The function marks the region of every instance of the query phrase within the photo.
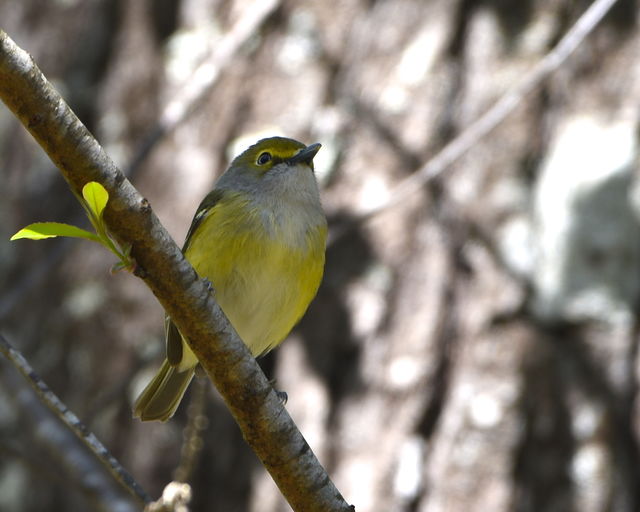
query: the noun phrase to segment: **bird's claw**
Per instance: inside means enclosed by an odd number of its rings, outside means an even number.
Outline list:
[[[288,400],[288,395],[286,392],[277,390],[275,387],[276,380],[275,379],[270,381],[270,383],[278,399],[281,403],[282,405],[286,405],[286,404]]]
[[[211,294],[215,294],[215,289],[211,281],[207,278],[202,278],[207,288],[208,293]]]

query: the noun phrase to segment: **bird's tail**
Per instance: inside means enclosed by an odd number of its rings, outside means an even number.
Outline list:
[[[134,417],[140,418],[143,421],[150,421],[154,420],[165,421],[173,416],[194,374],[195,368],[191,368],[181,371],[174,367],[165,359],[160,369],[153,379],[145,388],[137,399],[134,405]]]

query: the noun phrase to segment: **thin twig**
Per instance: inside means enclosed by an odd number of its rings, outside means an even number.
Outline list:
[[[178,482],[189,482],[193,474],[199,460],[204,444],[202,433],[206,428],[208,423],[208,419],[205,412],[207,394],[210,384],[208,380],[204,378],[196,378],[191,385],[191,396],[188,409],[187,408],[188,421],[186,426],[183,431],[183,439],[180,462],[173,474],[174,480]]]
[[[617,0],[595,0],[552,50],[535,65],[519,84],[515,86],[503,96],[484,114],[416,171],[396,185],[390,192],[388,197],[382,202],[356,213],[349,223],[332,231],[329,244],[335,242],[356,226],[397,204],[414,192],[420,189],[424,184],[438,176],[502,122],[516,107],[552,73],[558,69],[600,22]]]
[[[98,439],[80,420],[52,391],[33,369],[22,354],[9,343],[4,337],[0,334],[0,351],[21,374],[48,408],[91,450],[104,466],[109,469],[114,478],[132,495],[146,504],[152,500],[133,478],[121,465]]]
[[[239,51],[250,38],[257,33],[258,29],[280,4],[280,0],[258,0],[244,10],[242,15],[227,34],[215,46],[214,50],[206,56],[190,77],[185,86],[175,95],[162,112],[159,123],[149,133],[124,171],[125,175],[129,176],[141,164],[158,142],[170,133],[187,118],[205,101],[224,70],[233,62]]]
[[[145,507],[144,512],[189,512],[189,504],[192,498],[192,490],[190,485],[183,482],[175,481],[171,481],[164,489],[162,495],[157,501],[150,503]]]

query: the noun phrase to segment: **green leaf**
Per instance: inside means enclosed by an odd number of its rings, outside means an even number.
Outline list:
[[[108,193],[100,183],[96,182],[90,182],[85,184],[82,190],[82,194],[90,209],[95,215],[97,219],[100,219],[109,197]]]
[[[61,236],[87,239],[96,242],[100,242],[99,237],[93,233],[69,224],[54,222],[33,223],[22,229],[12,236],[10,240],[14,240],[26,238],[27,239],[37,240]]]

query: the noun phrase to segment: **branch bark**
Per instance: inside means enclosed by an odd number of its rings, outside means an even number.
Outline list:
[[[97,501],[101,510],[136,511],[138,507],[123,501],[121,496],[115,491],[114,480],[141,503],[147,503],[152,500],[98,439],[54,393],[33,369],[21,353],[16,349],[0,334],[0,351],[25,380],[20,381],[17,374],[14,379],[9,376],[4,377],[5,383],[12,387],[16,398],[25,414],[36,427],[35,432],[47,432],[42,437],[55,459],[59,460],[68,474],[74,477],[85,494]],[[18,394],[11,384],[12,379],[23,386],[27,383],[34,391],[35,395]],[[43,404],[62,421],[61,425],[51,423],[44,412]],[[79,439],[95,458],[92,458],[89,452],[80,450]],[[105,468],[110,472],[111,480],[103,472]],[[95,457],[100,463],[96,464]]]
[[[143,279],[181,331],[189,339],[189,344],[222,396],[241,429],[246,440],[261,460],[294,510],[326,512],[354,510],[344,500],[306,442],[255,361],[209,292],[206,283],[200,279],[156,217],[148,203],[117,168],[98,143],[42,74],[31,57],[0,30],[0,98],[18,118],[58,167],[74,193],[79,194],[83,185],[90,181],[100,182],[109,193],[110,199],[105,212],[105,220],[113,236],[132,246],[131,254],[140,268],[136,274]]]

